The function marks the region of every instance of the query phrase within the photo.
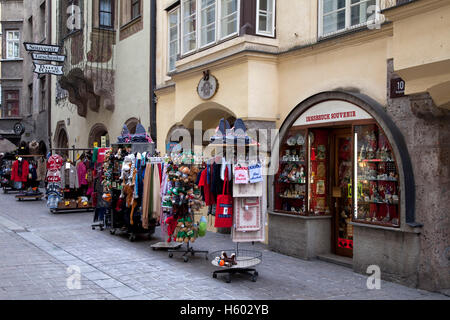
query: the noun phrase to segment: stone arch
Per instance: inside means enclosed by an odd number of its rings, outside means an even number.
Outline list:
[[[69,137],[67,129],[65,123],[65,121],[59,121],[57,124],[54,136],[54,143],[56,148],[69,148]]]
[[[89,135],[89,139],[88,144],[89,142],[89,147],[93,147],[94,143],[97,142],[99,147],[101,146],[101,137],[106,135],[107,139],[107,146],[109,146],[109,133],[107,128],[104,124],[100,123],[97,123],[92,127]]]
[[[407,224],[412,227],[416,227],[420,226],[415,220],[415,183],[413,169],[410,157],[404,137],[392,119],[386,112],[383,106],[373,99],[363,94],[345,91],[333,91],[320,93],[307,99],[296,106],[283,123],[278,137],[278,141],[283,141],[289,129],[302,114],[312,107],[323,102],[333,100],[342,100],[353,104],[359,107],[371,115],[383,130],[390,142],[396,158],[400,175],[400,186],[403,191],[402,195],[404,199],[401,207]],[[274,155],[279,153],[275,152]]]
[[[137,125],[141,122],[140,120],[134,117],[129,119],[125,122],[125,124],[128,128],[130,132],[130,134],[134,134],[136,133],[136,129]]]
[[[236,118],[236,114],[228,108],[224,106],[217,103],[211,102],[208,102],[201,104],[192,109],[186,114],[181,122],[181,124],[187,128],[194,128],[194,121],[201,121],[204,123],[203,128],[204,130],[216,128],[218,126],[220,119],[224,118],[232,122],[231,124],[232,126]]]

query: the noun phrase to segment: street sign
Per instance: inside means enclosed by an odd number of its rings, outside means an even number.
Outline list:
[[[61,48],[60,46],[52,45],[38,44],[34,43],[30,43],[24,42],[25,49],[28,51],[34,51],[52,53],[57,53],[59,52]]]
[[[32,59],[34,60],[43,61],[63,62],[65,61],[66,57],[67,56],[61,55],[55,55],[43,53],[34,53],[33,51],[32,55]]]
[[[35,70],[34,71],[35,73],[42,74],[62,75],[63,75],[63,66],[52,65],[46,64],[38,64],[34,63]]]

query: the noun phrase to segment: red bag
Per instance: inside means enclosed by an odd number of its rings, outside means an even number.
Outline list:
[[[233,225],[233,199],[230,194],[228,180],[228,167],[225,171],[225,177],[223,189],[223,194],[217,197],[216,213],[215,222],[215,228],[231,228]]]

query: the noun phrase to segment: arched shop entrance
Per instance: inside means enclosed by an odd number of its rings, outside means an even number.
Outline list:
[[[276,221],[279,216],[296,216],[301,223],[298,229],[304,232],[303,248],[290,248],[306,258],[312,258],[318,254],[334,253],[341,256],[352,257],[358,239],[354,232],[355,225],[367,225],[392,229],[400,229],[404,223],[414,223],[414,185],[411,164],[404,140],[395,125],[379,104],[367,97],[357,94],[342,92],[328,92],[313,97],[300,104],[288,117],[281,129],[280,138],[279,170],[273,179],[274,188],[272,213]],[[269,235],[273,232],[274,236],[270,239],[272,248],[280,241],[279,231],[272,229],[281,227],[277,221],[269,231]]]

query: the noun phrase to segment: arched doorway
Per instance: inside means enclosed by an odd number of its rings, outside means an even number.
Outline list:
[[[125,124],[127,127],[131,135],[136,133],[136,128],[139,123],[140,123],[140,120],[136,118],[131,118],[125,122]]]
[[[108,131],[105,125],[104,125],[100,123],[95,125],[94,125],[91,130],[89,136],[89,147],[91,148],[95,146],[96,145],[101,148],[102,142],[102,137],[106,137],[106,147],[110,147],[110,142],[109,135]]]

